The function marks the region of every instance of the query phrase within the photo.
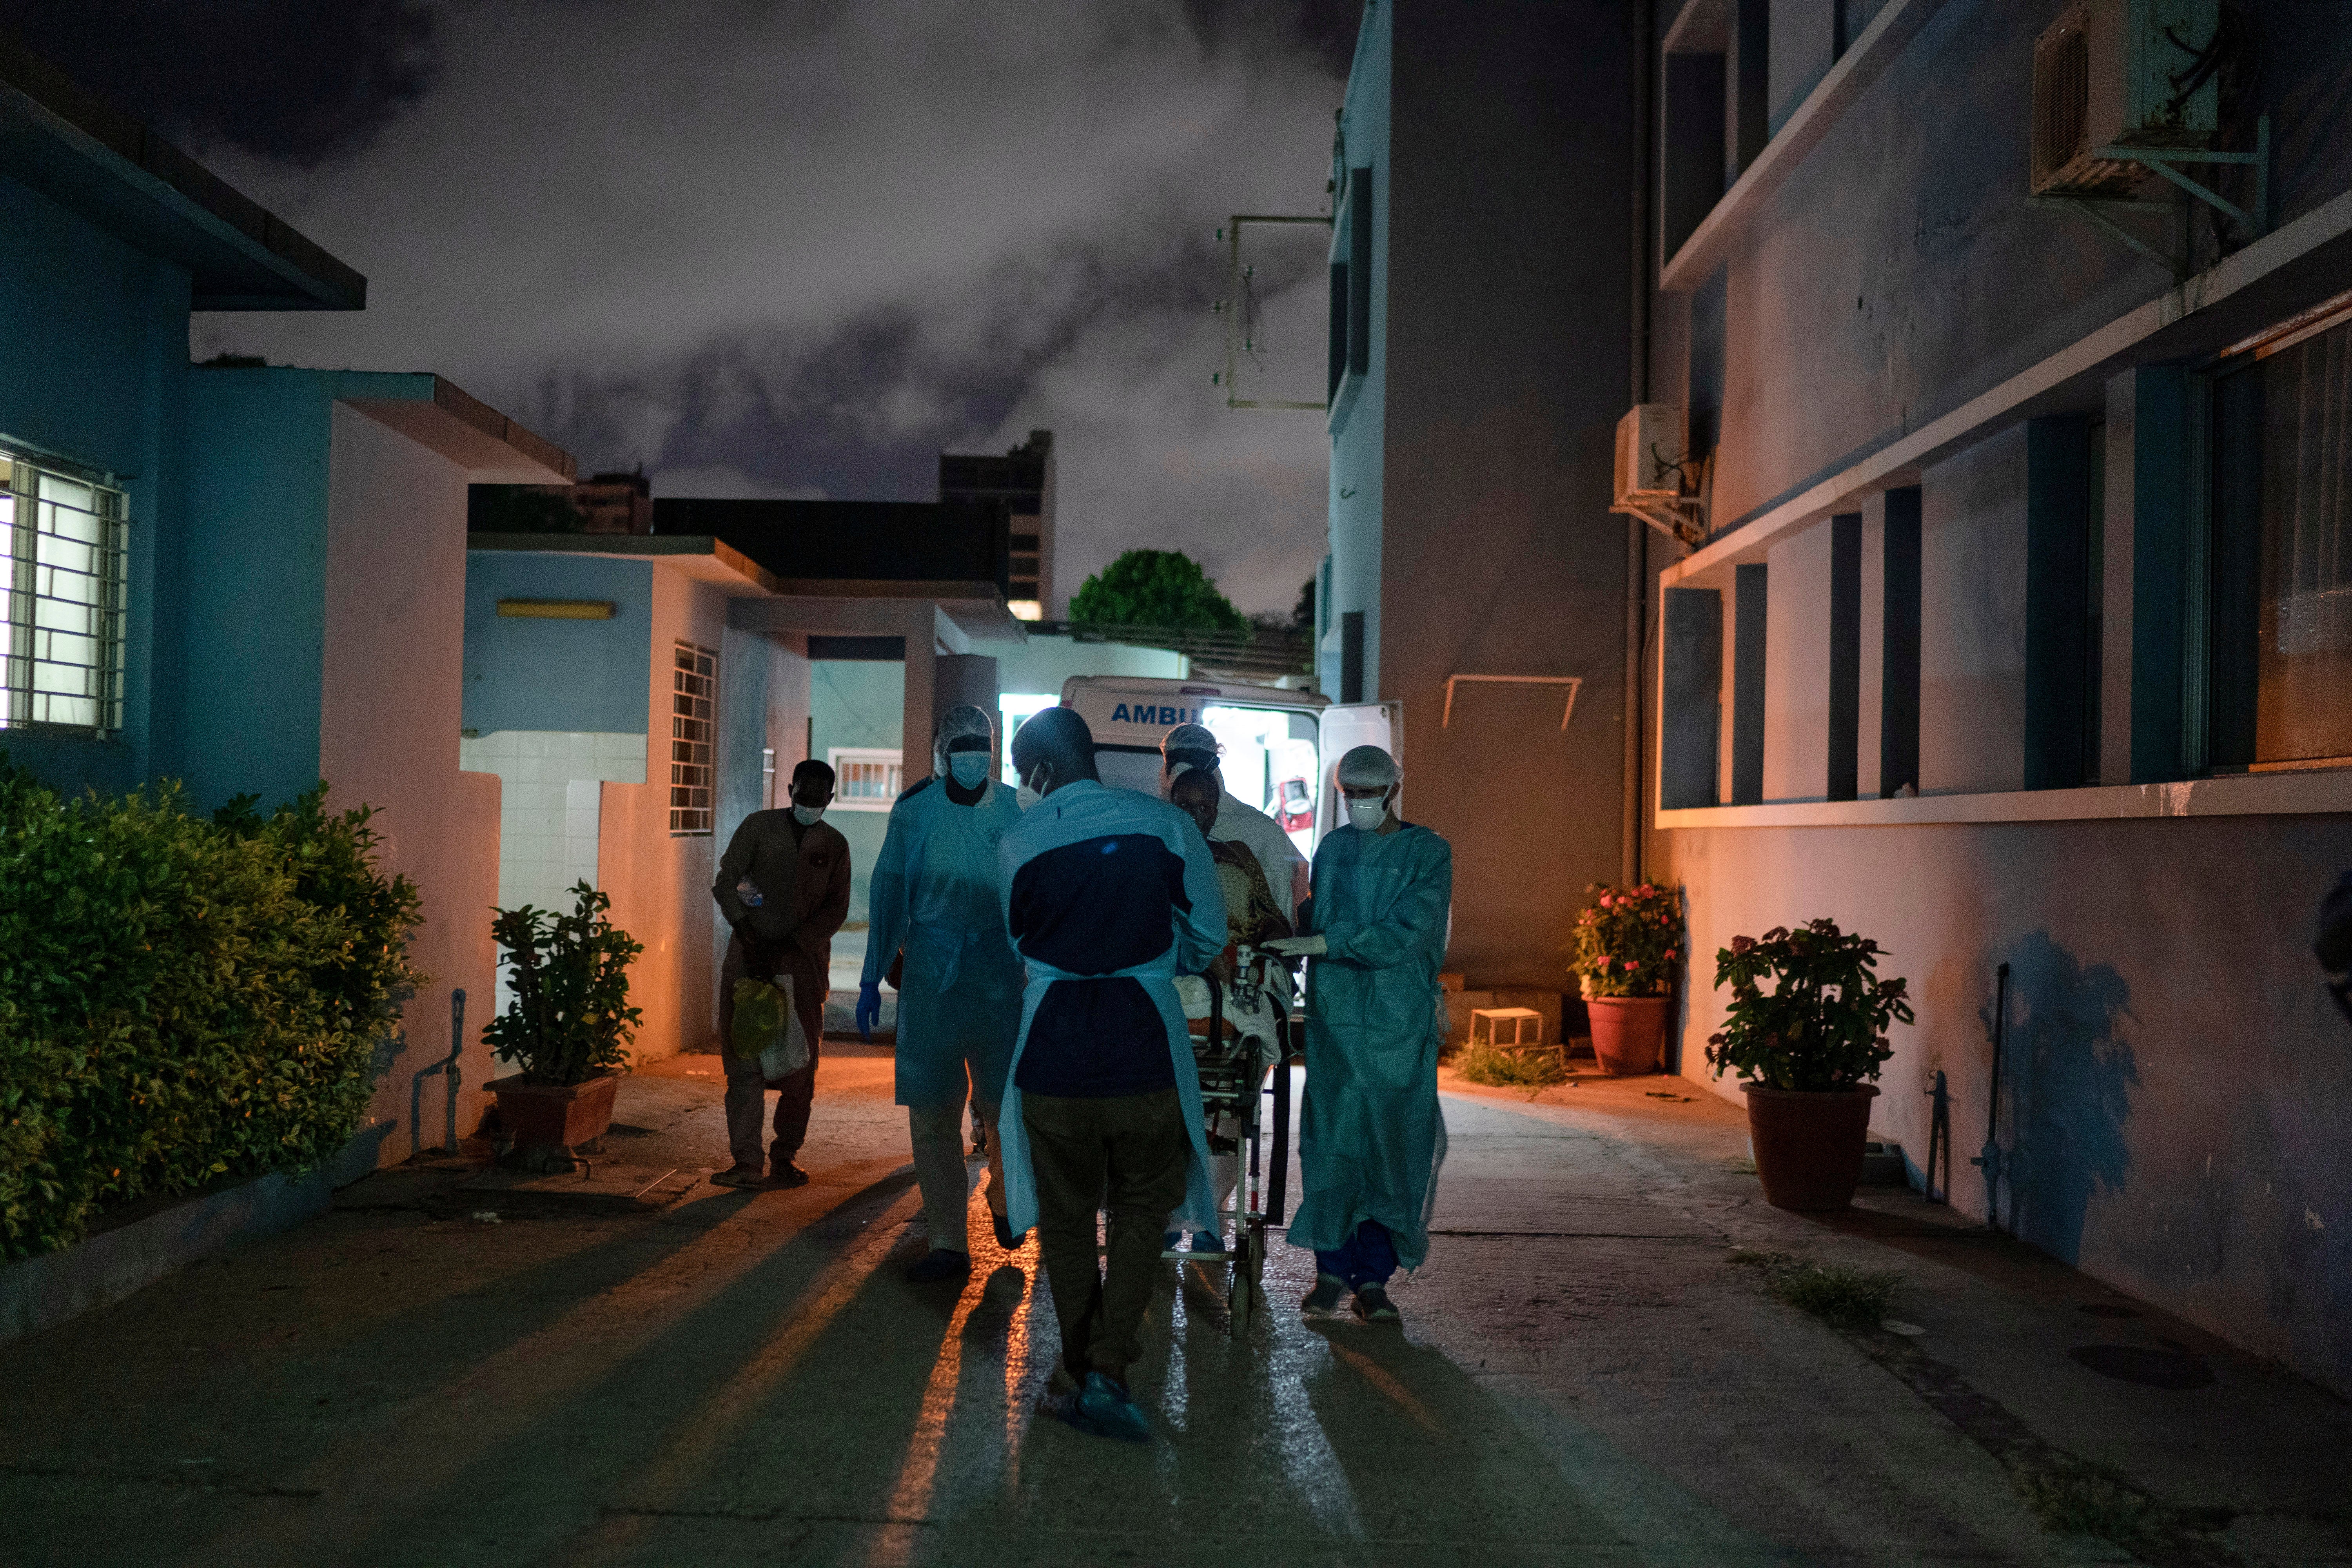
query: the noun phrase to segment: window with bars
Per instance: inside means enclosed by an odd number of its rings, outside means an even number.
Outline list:
[[[105,737],[121,728],[127,532],[122,491],[0,449],[0,584],[5,586],[5,694],[0,699],[0,727],[50,727]]]
[[[836,774],[834,809],[843,811],[888,812],[903,789],[903,763],[901,751],[884,748],[829,747],[826,760]]]
[[[673,836],[709,836],[713,831],[713,812],[716,711],[716,653],[682,640],[674,645],[670,759],[670,831]]]

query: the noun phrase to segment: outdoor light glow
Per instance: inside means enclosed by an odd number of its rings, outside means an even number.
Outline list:
[[[1001,778],[1007,784],[1017,788],[1019,782],[1011,762],[1011,743],[1013,736],[1022,723],[1037,711],[1060,705],[1059,694],[1007,694],[999,696],[998,717],[1002,758]]]
[[[1008,601],[1007,607],[1014,617],[1025,621],[1039,621],[1044,618],[1042,604],[1037,600],[1019,599]]]

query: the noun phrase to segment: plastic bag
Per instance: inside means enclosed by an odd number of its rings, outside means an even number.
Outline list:
[[[810,1058],[809,1040],[793,1005],[793,976],[780,973],[772,983],[747,976],[736,982],[733,993],[734,1009],[730,1048],[739,1060],[757,1060],[765,1079],[772,1083],[806,1068]]]

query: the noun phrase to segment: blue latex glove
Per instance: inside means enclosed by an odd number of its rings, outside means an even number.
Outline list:
[[[878,1024],[881,1002],[879,983],[868,981],[861,984],[858,999],[855,1011],[855,1022],[863,1041],[871,1045],[871,1029]]]

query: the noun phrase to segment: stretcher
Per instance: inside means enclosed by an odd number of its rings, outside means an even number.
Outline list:
[[[1212,1163],[1212,1185],[1219,1202],[1218,1251],[1169,1250],[1164,1258],[1228,1272],[1229,1330],[1236,1339],[1244,1333],[1252,1312],[1263,1305],[1263,1275],[1266,1232],[1284,1222],[1291,1118],[1291,1077],[1286,1066],[1297,1045],[1289,960],[1260,949],[1234,945],[1230,984],[1207,975],[1179,977],[1178,988],[1192,1035]]]

